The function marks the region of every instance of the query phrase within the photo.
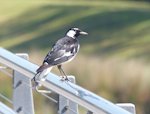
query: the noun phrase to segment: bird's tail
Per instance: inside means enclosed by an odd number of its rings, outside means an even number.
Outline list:
[[[42,71],[38,72],[37,73],[32,79],[31,81],[37,81],[35,80],[44,81],[46,80],[46,77],[53,67],[52,66]]]

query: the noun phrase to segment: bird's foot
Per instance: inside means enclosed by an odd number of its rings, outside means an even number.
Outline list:
[[[61,81],[68,81],[74,83],[67,77],[61,77],[63,78],[59,80]]]
[[[73,83],[68,77],[61,77],[63,78],[59,81],[69,81]]]
[[[63,76],[61,80],[60,78],[60,81],[65,81],[67,79],[64,77]]]
[[[67,76],[65,80],[68,81],[69,81],[73,83]]]

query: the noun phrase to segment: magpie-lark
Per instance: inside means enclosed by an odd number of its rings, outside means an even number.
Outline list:
[[[50,51],[45,58],[42,65],[37,69],[37,74],[33,77],[32,81],[34,81],[34,85],[33,83],[34,88],[37,92],[50,93],[43,90],[38,90],[38,86],[40,87],[41,85],[35,81],[45,81],[46,79],[46,77],[53,67],[54,66],[58,65],[57,66],[62,76],[62,79],[60,80],[64,81],[65,80],[70,81],[67,76],[65,72],[63,70],[61,66],[63,64],[71,61],[76,55],[79,50],[80,44],[79,46],[79,42],[77,38],[80,34],[87,35],[87,33],[80,30],[81,29],[75,28],[70,28],[66,33],[65,37],[62,38],[57,41],[53,46]]]

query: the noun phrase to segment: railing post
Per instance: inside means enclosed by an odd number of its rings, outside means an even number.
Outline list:
[[[135,105],[131,103],[117,103],[116,105],[132,113],[132,114],[136,114],[135,107]],[[88,110],[87,114],[95,114],[93,112],[89,111]]]
[[[19,72],[14,70],[13,75],[13,110],[18,113],[21,114],[34,114],[33,99],[31,86],[31,82],[30,78],[24,75]],[[28,60],[28,54],[15,54],[17,55],[27,60]],[[30,86],[25,85],[27,84]]]
[[[117,103],[116,105],[132,113],[132,114],[136,114],[135,107],[135,105],[131,103]]]
[[[58,114],[78,114],[78,104],[68,99],[61,95],[59,95],[58,102]],[[73,83],[77,83],[75,81],[75,77],[73,76],[68,76],[68,77]]]

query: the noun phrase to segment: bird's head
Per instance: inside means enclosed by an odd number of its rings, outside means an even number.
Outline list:
[[[68,36],[74,38],[79,36],[80,34],[87,35],[89,33],[84,32],[77,28],[72,28],[67,31],[66,36]]]

